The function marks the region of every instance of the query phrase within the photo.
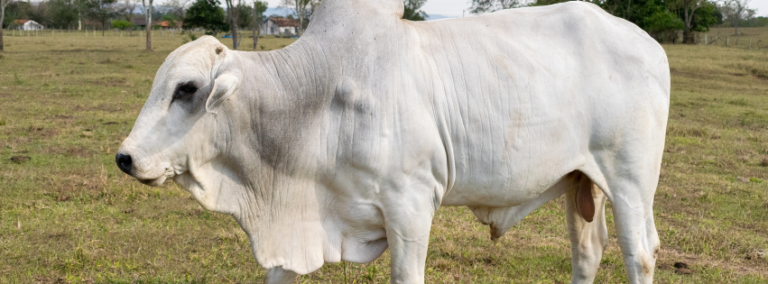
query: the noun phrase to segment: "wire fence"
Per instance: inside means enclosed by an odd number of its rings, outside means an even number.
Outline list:
[[[768,50],[768,43],[761,38],[757,37],[741,36],[732,36],[728,35],[724,36],[718,34],[710,36],[709,34],[705,34],[699,37],[698,44],[702,45],[715,46],[729,47],[738,48],[744,48],[750,50],[759,50],[761,49]]]
[[[94,29],[84,29],[80,30],[66,29],[53,29],[31,30],[7,29],[3,29],[3,36],[8,37],[145,37],[146,33],[146,30],[130,30],[110,29],[106,30]],[[206,33],[202,30],[163,29],[153,29],[151,35],[153,37],[176,37],[185,36],[191,34],[199,37]]]

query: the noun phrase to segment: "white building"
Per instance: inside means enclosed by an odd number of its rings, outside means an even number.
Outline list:
[[[261,29],[260,33],[263,35],[283,35],[298,36],[298,27],[299,23],[297,19],[279,18],[268,18],[265,23],[261,25]]]
[[[44,26],[32,20],[15,20],[13,23],[17,25],[19,30],[43,30]]]

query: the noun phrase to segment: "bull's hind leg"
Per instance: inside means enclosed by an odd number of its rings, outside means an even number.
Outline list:
[[[607,241],[607,230],[605,218],[605,205],[606,197],[598,187],[594,186],[591,180],[586,175],[576,172],[572,186],[567,192],[565,204],[568,233],[571,241],[572,262],[572,278],[571,283],[593,283]]]
[[[655,189],[655,181],[644,186],[635,179],[621,179],[617,181],[608,180],[608,185],[611,189],[611,199],[618,238],[628,276],[629,283],[652,283],[656,258],[660,247],[660,243],[654,221],[652,209]]]
[[[626,145],[623,152],[602,157],[597,164],[600,171],[585,171],[604,191],[612,205],[616,231],[628,277],[628,283],[652,283],[656,258],[660,247],[660,243],[654,222],[653,211],[653,204],[661,163],[661,150],[651,154],[647,149],[651,147],[652,143],[640,143],[642,148],[635,148],[633,144]],[[660,143],[659,149],[664,145]]]
[[[289,284],[294,283],[297,276],[297,274],[291,271],[282,269],[281,267],[275,267],[268,270],[264,283],[267,284]]]

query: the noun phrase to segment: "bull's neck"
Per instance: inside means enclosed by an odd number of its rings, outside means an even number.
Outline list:
[[[223,164],[239,165],[231,169],[248,196],[240,200],[251,200],[240,205],[244,214],[237,214],[242,227],[254,226],[263,221],[257,217],[270,215],[271,208],[294,208],[314,203],[310,184],[297,184],[311,179],[314,174],[313,153],[309,153],[303,143],[317,143],[323,134],[320,118],[329,101],[328,74],[323,68],[323,58],[309,40],[302,39],[283,49],[266,52],[238,52],[238,63],[243,71],[244,85],[240,87],[247,92],[241,104],[232,106],[237,112],[245,115],[230,116],[226,132],[232,130],[230,139],[218,139],[232,142],[221,149],[227,149],[223,156],[230,161]]]

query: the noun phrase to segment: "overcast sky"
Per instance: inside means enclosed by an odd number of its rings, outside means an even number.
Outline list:
[[[463,10],[467,9],[471,0],[428,0],[423,9],[428,14],[436,14],[454,17],[461,17]],[[750,7],[758,9],[757,14],[759,16],[768,16],[768,0],[752,0],[748,3]],[[270,7],[277,7],[281,2],[281,0],[268,0]],[[367,2],[372,0],[363,0]]]

